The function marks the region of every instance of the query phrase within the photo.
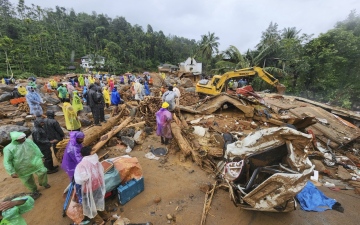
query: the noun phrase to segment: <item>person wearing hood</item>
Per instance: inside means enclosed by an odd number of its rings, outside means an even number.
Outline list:
[[[121,75],[120,78],[120,84],[125,84],[124,75]]]
[[[58,84],[61,85],[57,88],[58,94],[59,99],[60,97],[61,102],[64,102],[65,98],[67,97],[68,93],[66,86],[66,84]]]
[[[3,161],[5,170],[13,178],[19,178],[28,189],[33,193],[33,198],[38,198],[40,194],[37,189],[33,174],[37,174],[38,178],[39,185],[50,189],[50,185],[48,184],[47,171],[46,167],[44,167],[43,158],[44,157],[37,145],[31,140],[26,138],[25,133],[15,131],[10,133],[11,143],[6,146],[3,150],[4,157]]]
[[[37,86],[35,82],[36,81],[32,81],[27,85],[34,88],[35,90],[37,87]]]
[[[27,93],[26,88],[21,85],[19,85],[18,90],[19,94],[22,96],[26,96]]]
[[[105,111],[104,113],[105,107],[105,96],[103,95],[103,91],[101,86],[100,85],[98,81],[97,83],[95,83],[96,88],[97,92],[97,99],[99,102],[99,106],[98,104],[99,110],[99,118],[100,122],[102,122],[106,123],[107,121],[105,119]]]
[[[49,140],[56,140],[55,142],[51,143],[55,155],[57,154],[58,150],[56,147],[56,144],[61,141],[62,141],[65,135],[58,121],[54,118],[55,116],[55,112],[50,110],[46,112],[47,117],[45,121],[45,128],[48,139]]]
[[[143,91],[144,87],[143,86],[139,81],[137,78],[135,81],[134,88],[135,96],[135,100],[136,100],[140,101],[143,100]]]
[[[88,101],[87,103],[91,109],[94,121],[95,126],[101,126],[100,121],[100,113],[101,101],[98,91],[97,93],[97,88],[94,84],[90,84],[90,89],[88,93]]]
[[[72,83],[67,83],[66,87],[70,97],[70,99],[73,95],[73,91],[75,91],[74,85],[70,84]]]
[[[74,90],[76,91],[73,91],[72,105],[73,109],[77,112],[76,113],[82,110],[83,110],[83,105],[81,99],[78,94],[78,91]]]
[[[103,92],[102,92],[104,97],[104,101],[107,108],[109,107],[111,102],[110,99],[110,94],[107,86],[103,87]]]
[[[84,97],[82,99],[85,104],[87,104],[88,96],[88,90],[87,86],[84,86],[83,89],[82,97]]]
[[[112,91],[114,87],[114,78],[110,78],[108,83],[109,85],[110,91]]]
[[[84,78],[82,74],[80,74],[78,80],[80,87],[83,87],[85,85]]]
[[[176,86],[176,84],[174,84],[173,87],[173,91],[176,93],[177,97],[175,101],[176,102],[176,106],[179,106],[180,102],[180,99],[181,95],[180,91]]]
[[[42,118],[37,118],[34,122],[34,128],[32,132],[33,142],[37,145],[44,156],[45,162],[44,160],[44,164],[47,169],[47,173],[50,174],[58,172],[58,166],[54,166],[53,163],[51,148],[51,144],[52,144],[58,141],[59,140],[53,139],[54,140],[49,140],[45,128],[44,130],[45,124],[45,120]]]
[[[37,93],[33,87],[27,86],[27,89],[26,100],[29,106],[30,110],[30,114],[34,115],[37,117],[38,117],[42,116],[43,112],[41,105],[42,103],[43,105],[43,101],[39,94]]]
[[[68,98],[67,97],[64,101],[62,109],[64,114],[66,129],[70,131],[80,131],[81,125],[81,124],[78,118],[77,117],[77,112],[70,103],[70,99]]]
[[[4,200],[0,202],[0,225],[27,225],[26,221],[24,219],[21,215],[31,210],[34,206],[34,198],[28,195],[24,196],[20,196],[23,194],[17,194],[17,195],[5,198]]]
[[[162,104],[162,108],[157,112],[156,113],[156,121],[157,127],[156,134],[161,137],[161,143],[167,145],[172,137],[171,126],[172,114],[166,109],[170,106],[169,105],[166,101]]]
[[[117,90],[117,87],[113,87],[115,88],[112,90],[110,98],[111,98],[111,104],[115,106],[114,111],[114,115],[117,115],[119,110],[118,106],[122,101],[120,95]]]
[[[67,174],[71,182],[73,180],[74,174],[75,169],[77,165],[82,159],[83,158],[81,154],[82,143],[84,140],[85,136],[83,132],[79,131],[74,131],[70,132],[70,139],[66,147],[63,158],[62,162],[61,167]]]
[[[149,96],[151,93],[149,86],[147,81],[145,81],[144,88],[145,96]]]
[[[177,94],[173,91],[173,86],[169,86],[167,91],[163,94],[162,99],[163,102],[167,102],[169,105],[168,109],[169,111],[173,111],[175,108],[175,98],[178,98]]]
[[[84,78],[85,86],[89,86],[90,82],[89,84],[89,80],[87,76]]]
[[[91,147],[83,147],[81,150],[82,159],[80,163],[76,166],[74,175],[74,179],[77,185],[81,185],[81,201],[83,208],[83,214],[89,218],[94,219],[94,222],[99,225],[103,225],[111,218],[109,214],[105,209],[105,188],[104,171],[103,167],[99,161],[99,158],[97,154],[91,155]]]

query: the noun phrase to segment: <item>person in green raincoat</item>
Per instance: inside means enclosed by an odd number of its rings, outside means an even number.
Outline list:
[[[43,163],[43,155],[37,145],[31,140],[26,138],[25,133],[15,131],[10,133],[11,143],[6,146],[3,150],[4,158],[3,162],[6,172],[13,178],[19,178],[28,189],[34,193],[34,198],[41,196],[37,189],[33,174],[37,174],[38,178],[39,185],[49,189],[51,187],[48,183],[47,170]]]
[[[0,218],[0,225],[27,225],[26,221],[24,219],[21,215],[31,210],[34,206],[34,200],[32,197],[28,196],[21,196],[23,197],[18,197],[10,199],[6,199],[0,203],[0,213],[1,211]]]
[[[37,86],[35,82],[33,81],[32,81],[27,85],[33,87],[35,90],[37,87]]]
[[[78,91],[73,91],[72,106],[74,110],[75,112],[76,110],[76,113],[81,110],[83,110],[83,106],[81,98],[78,95]]]
[[[84,78],[82,74],[80,74],[78,79],[80,87],[83,87],[85,85]]]
[[[58,95],[58,96],[63,103],[66,97],[67,97],[68,93],[66,86],[66,84],[62,84],[64,85],[60,85],[57,90],[59,94]]]

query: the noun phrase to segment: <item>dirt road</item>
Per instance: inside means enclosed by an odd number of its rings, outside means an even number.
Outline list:
[[[205,194],[198,188],[204,184],[215,182],[213,176],[206,173],[190,161],[180,163],[179,154],[172,151],[162,161],[150,160],[144,157],[149,145],[158,146],[159,137],[149,136],[142,146],[138,146],[129,154],[138,158],[142,166],[145,183],[145,191],[123,206],[117,207],[117,212],[112,212],[127,218],[134,223],[151,222],[155,225],[167,224],[166,214],[170,214],[176,216],[176,221],[172,221],[171,224],[184,225],[196,225],[200,224]],[[236,207],[229,199],[228,192],[218,189],[212,203],[212,207],[207,218],[207,225],[217,225],[221,224],[232,225],[246,224],[267,225],[290,224],[294,225],[343,224],[358,224],[360,217],[358,213],[360,206],[359,196],[355,195],[353,190],[335,192],[325,188],[320,188],[328,196],[334,198],[344,206],[346,212],[342,213],[330,210],[320,213],[299,210],[289,213],[270,213],[246,211]],[[69,219],[62,217],[63,191],[68,184],[68,179],[64,171],[49,175],[49,183],[53,186],[49,189],[40,189],[42,196],[36,201],[34,209],[24,215],[28,225],[63,225],[72,223]],[[0,166],[0,179],[1,197],[27,191],[18,179],[13,179],[5,173],[3,166]],[[157,204],[153,202],[156,197],[160,197],[162,201]],[[117,200],[109,200],[106,205],[113,205]],[[114,147],[120,155],[124,154],[122,149]]]

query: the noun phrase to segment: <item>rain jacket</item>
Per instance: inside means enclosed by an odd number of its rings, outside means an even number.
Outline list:
[[[16,141],[19,136],[23,134],[22,132],[18,132],[14,131],[15,132],[10,132],[10,136],[12,140],[12,142],[6,146],[3,150],[4,155],[4,159],[3,161],[6,172],[11,175],[15,173],[20,177],[24,177],[32,174],[36,172],[44,169],[44,165],[42,159],[43,155],[37,145],[30,139],[26,139],[24,143],[19,143]]]
[[[112,77],[109,81],[110,92],[111,91],[112,91],[114,87],[114,81]]]
[[[89,79],[89,84],[94,84],[95,82],[95,78],[94,78],[90,76],[88,79]]]
[[[67,88],[63,86],[60,86],[57,90],[59,94],[58,93],[59,98],[66,98],[66,97],[68,93]]]
[[[176,93],[173,91],[169,91],[169,90],[165,92],[162,97],[162,101],[165,102],[169,103],[170,106],[168,108],[171,112],[175,107],[175,98],[178,97]]]
[[[105,194],[105,190],[104,171],[97,154],[94,154],[89,156],[85,156],[82,160],[76,167],[74,176],[75,182],[81,186],[83,213],[86,217],[93,218],[97,215],[97,211],[104,211],[105,204],[104,199]]]
[[[34,128],[32,134],[33,140],[36,145],[40,148],[40,150],[44,151],[48,149],[50,149],[51,145],[50,140],[49,142],[48,136],[44,128],[40,126],[41,121],[42,122],[46,122],[43,120],[45,119],[39,118],[34,121]]]
[[[156,133],[159,137],[160,136],[167,138],[172,138],[171,130],[171,126],[172,114],[166,109],[162,108],[154,115],[156,115],[156,119],[157,127]]]
[[[2,78],[1,82],[3,83],[1,84],[6,84],[6,83],[4,78]]]
[[[85,85],[83,88],[83,92],[82,95],[84,103],[88,103],[87,102],[88,89]]]
[[[81,87],[84,86],[85,83],[84,78],[82,74],[81,73],[78,79],[79,84]]]
[[[147,82],[145,82],[144,87],[145,95],[148,96],[149,96],[151,92],[149,86]]]
[[[51,80],[50,83],[51,87],[53,88],[57,88],[57,82],[55,80]]]
[[[32,81],[27,85],[33,87],[35,90],[37,87],[37,86],[35,82],[33,81]]]
[[[57,120],[54,119],[54,115],[55,116],[53,111],[49,111],[45,114],[47,114],[47,118],[45,121],[45,128],[47,136],[50,141],[55,139],[59,141],[63,140],[64,136],[65,136],[63,130],[62,130],[60,125]]]
[[[40,103],[43,103],[43,101],[39,94],[36,92],[31,92],[30,88],[32,87],[28,86],[27,87],[27,91],[26,99],[30,109],[30,114],[32,114],[36,116],[41,116],[43,113],[43,111],[40,105]]]
[[[143,89],[144,89],[143,85],[138,82],[138,80],[136,80],[134,85],[135,99],[136,100],[143,100]]]
[[[75,169],[77,165],[82,159],[83,158],[81,154],[81,152],[82,144],[77,143],[76,139],[79,138],[84,138],[84,133],[79,131],[74,131],[70,132],[70,138],[69,142],[66,147],[63,158],[61,166],[62,169],[65,170],[71,181],[73,177]]]
[[[112,105],[116,105],[116,106],[121,103],[121,98],[119,93],[118,92],[116,87],[112,90],[111,95],[111,103]]]
[[[83,105],[81,99],[78,95],[78,92],[77,91],[73,91],[73,95],[72,104],[73,108],[75,111],[76,112],[81,111],[79,110],[83,110]]]
[[[66,129],[71,131],[72,130],[76,130],[80,128],[81,128],[81,124],[77,117],[77,111],[75,111],[71,104],[67,102],[64,102],[63,107],[62,107],[64,115],[66,127]]]
[[[103,89],[103,93],[102,91],[104,98],[104,100],[106,104],[110,104],[110,95],[107,87],[104,87]]]
[[[74,86],[69,83],[67,85],[67,90],[70,95],[72,95],[73,91],[75,91],[75,90]]]
[[[27,93],[26,88],[22,86],[19,86],[18,89],[19,94],[23,96],[25,96]]]
[[[86,77],[85,76],[84,81],[86,86],[90,85],[89,84],[89,79]]]
[[[91,107],[95,107],[98,103],[96,100],[96,96],[97,88],[94,84],[92,84],[89,89],[91,89],[88,92],[88,96],[87,100],[88,100],[87,104]]]
[[[31,210],[34,206],[34,200],[32,197],[28,196],[24,196],[22,197],[18,197],[11,200],[13,201],[22,200],[26,200],[26,202],[25,203],[21,205],[15,206],[2,212],[2,216],[3,218],[1,222],[0,221],[0,225],[27,225],[26,221],[22,218],[21,214],[23,214]]]

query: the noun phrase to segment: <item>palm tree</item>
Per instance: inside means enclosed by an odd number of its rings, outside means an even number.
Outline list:
[[[207,67],[209,67],[213,54],[216,53],[216,55],[219,51],[218,52],[219,41],[218,43],[219,37],[215,37],[215,33],[211,33],[209,31],[207,35],[202,35],[201,38],[199,45],[199,52],[207,62]]]

